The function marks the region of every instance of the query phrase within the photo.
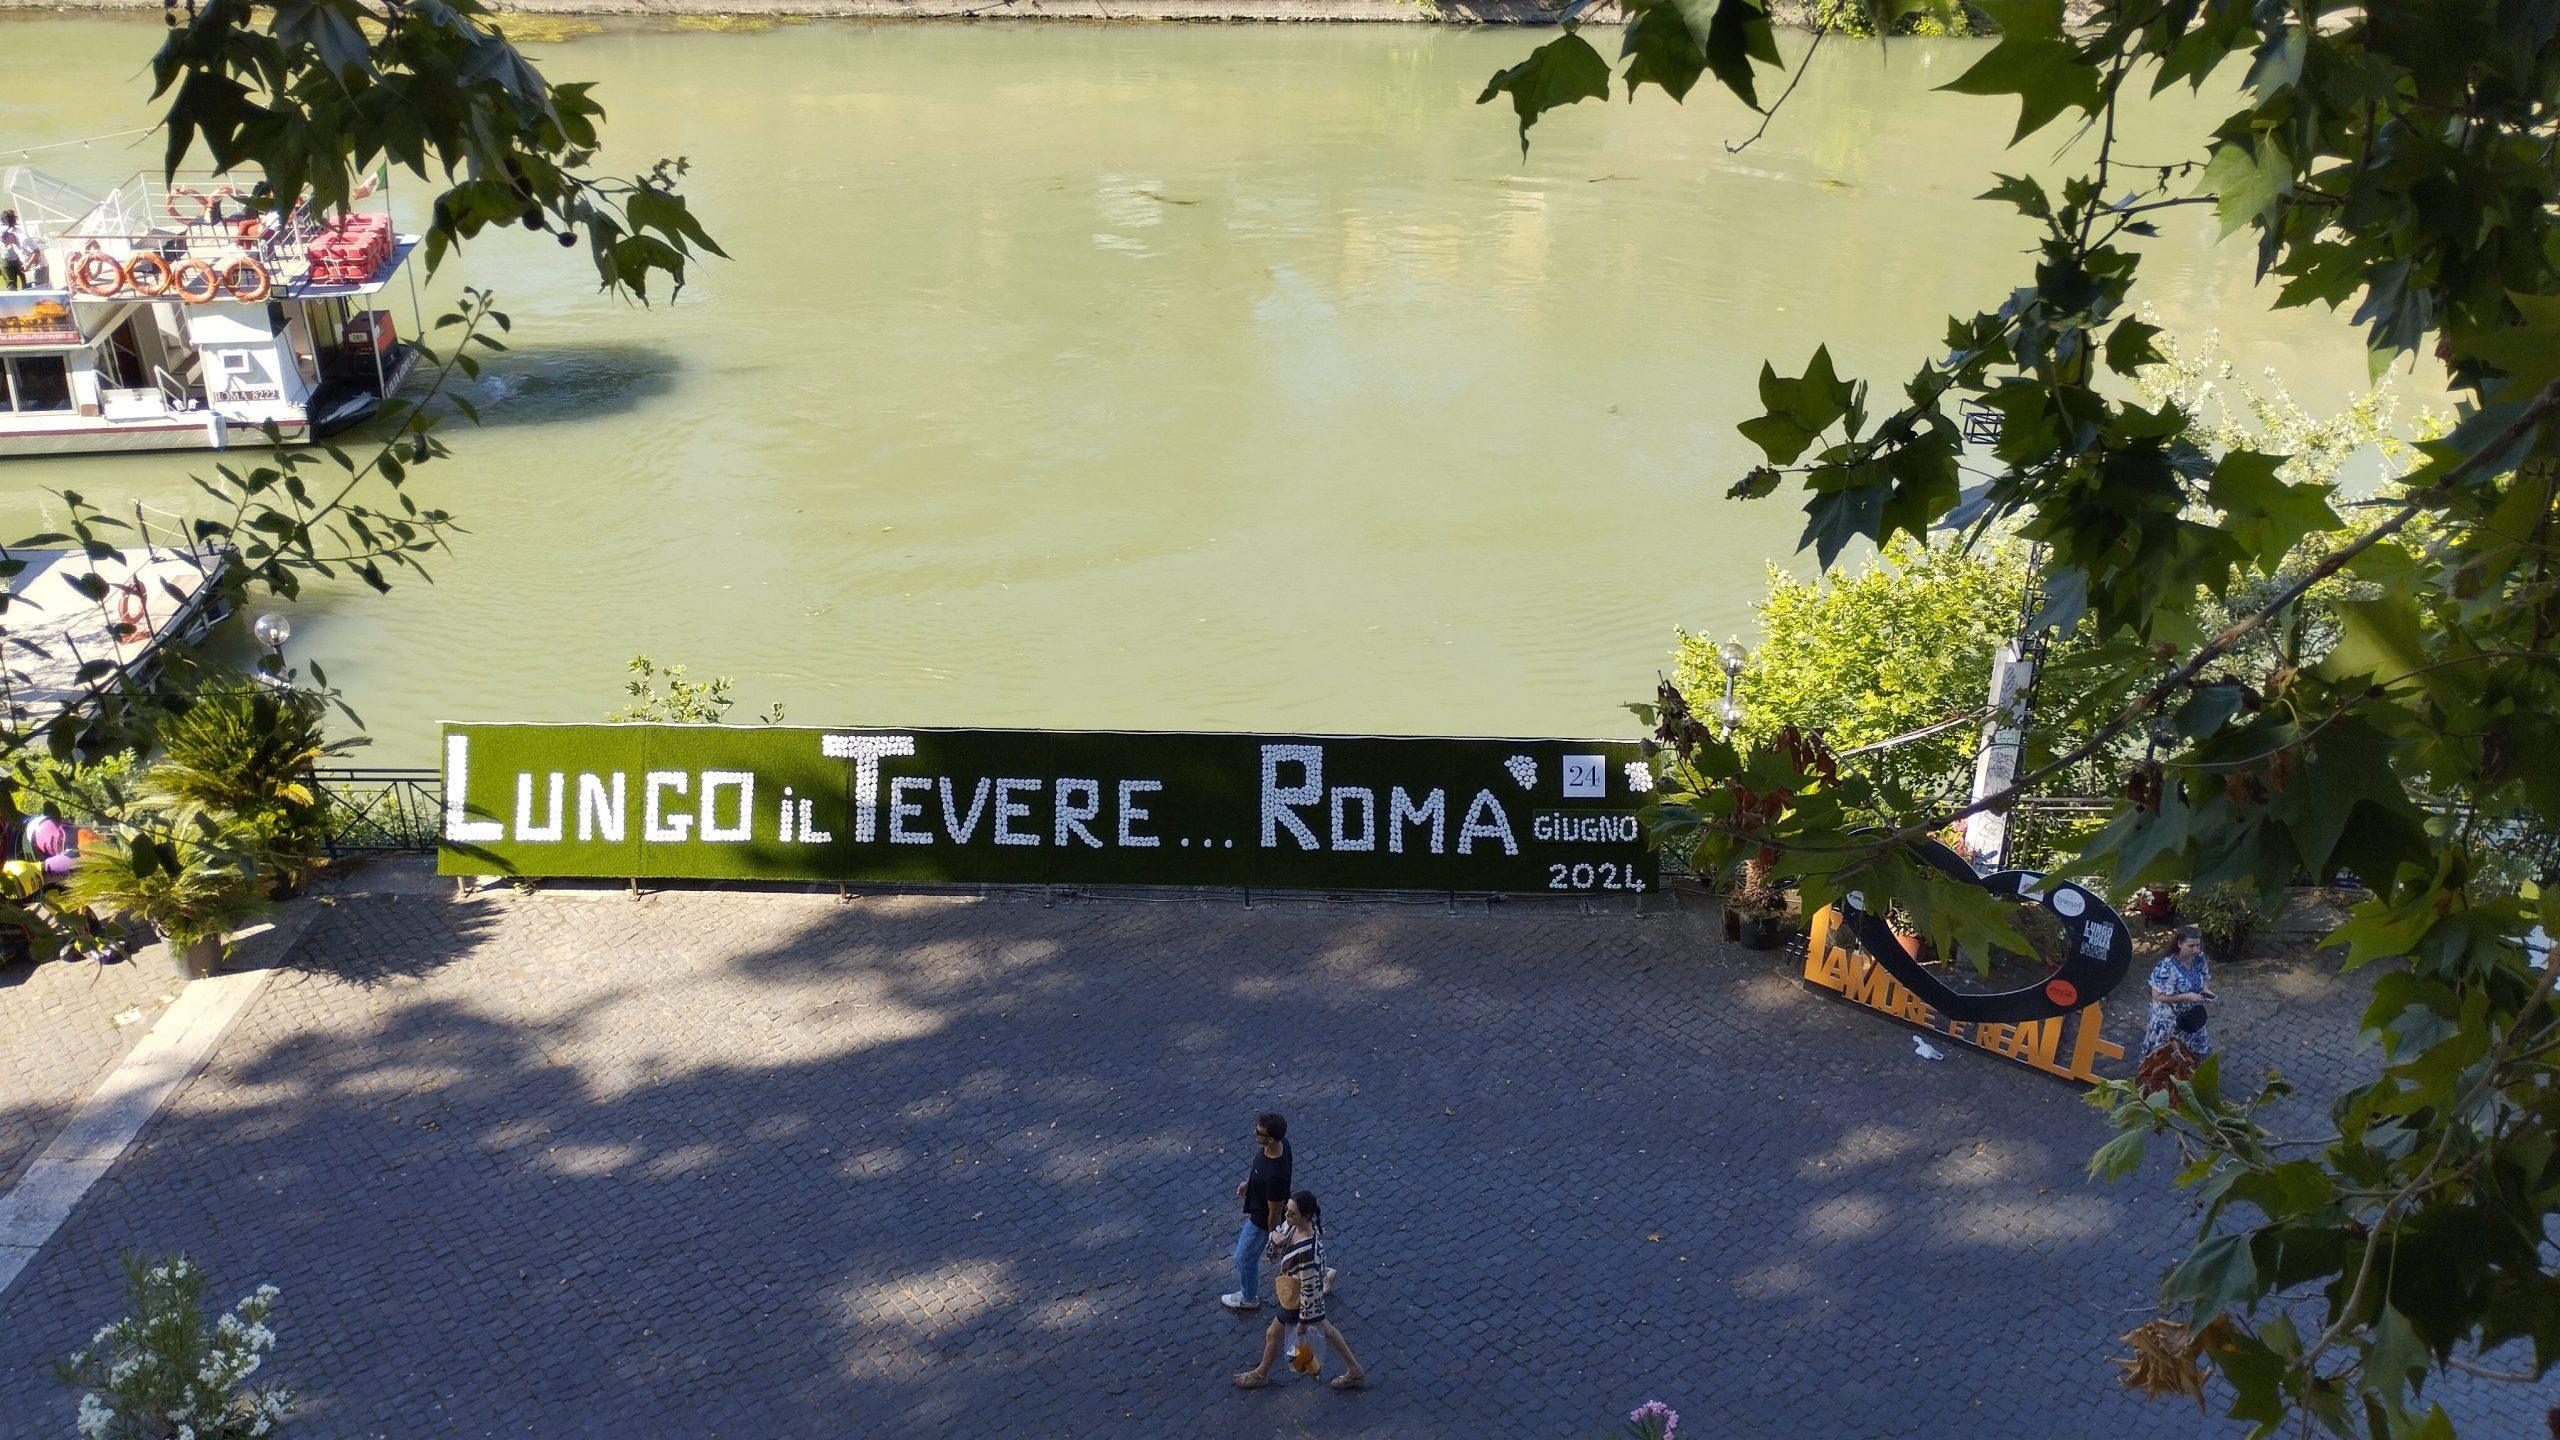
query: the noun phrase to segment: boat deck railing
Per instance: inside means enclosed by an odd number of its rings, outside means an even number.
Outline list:
[[[153,173],[137,174],[117,186],[75,223],[53,227],[47,241],[52,283],[77,287],[75,268],[84,252],[99,251],[122,265],[148,253],[171,265],[192,259],[217,270],[244,255],[264,265],[278,291],[310,282],[312,246],[331,231],[330,221],[301,204],[279,215],[268,199],[252,195],[253,187],[205,174],[182,174],[172,183]],[[383,269],[395,269],[404,246]]]

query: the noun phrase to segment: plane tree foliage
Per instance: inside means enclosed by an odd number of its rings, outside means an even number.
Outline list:
[[[421,241],[431,271],[490,228],[514,224],[551,234],[594,269],[602,291],[636,301],[681,290],[691,263],[723,253],[683,194],[686,162],[674,156],[619,174],[602,161],[605,109],[591,84],[551,81],[509,38],[481,0],[187,0],[167,0],[165,31],[148,67],[163,136],[163,180],[208,169],[255,214],[330,213],[364,202],[378,177],[405,170],[430,196]],[[423,337],[419,375],[356,440],[316,448],[252,447],[198,475],[192,510],[173,525],[99,496],[57,491],[54,529],[0,550],[0,582],[25,573],[27,548],[77,547],[89,561],[73,583],[105,607],[143,546],[184,544],[229,555],[217,588],[228,609],[296,595],[316,580],[387,590],[396,577],[429,578],[426,563],[460,529],[455,515],[419,497],[419,471],[449,454],[451,425],[479,419],[468,386],[512,325],[486,291],[469,286]],[[0,792],[20,811],[100,808],[43,788],[58,764],[29,763],[38,750],[57,758],[149,747],[159,725],[226,669],[217,656],[173,639],[160,647],[160,671],[147,685],[107,655],[70,655],[82,701],[48,720],[12,713],[0,726]],[[221,844],[219,817],[201,816],[192,835],[156,833],[153,824],[120,819],[140,870],[175,862],[175,843]],[[0,664],[16,672],[61,656],[62,639],[13,622],[0,595]],[[0,921],[27,929],[41,955],[59,944],[59,930],[43,906],[0,906]],[[175,589],[144,597],[152,614],[168,614],[183,598]],[[270,654],[259,667],[288,684],[301,678]],[[326,692],[326,674],[314,663],[310,683]]]
[[[1986,173],[1984,202],[2015,208],[2041,230],[2012,287],[1948,321],[1943,345],[1899,375],[1841,376],[1826,347],[1770,359],[1743,432],[1762,462],[1729,479],[1733,499],[1802,506],[1804,546],[1822,569],[1901,538],[2012,532],[2041,549],[2044,604],[2032,624],[2092,632],[2073,660],[2092,681],[2077,743],[1972,804],[1905,804],[1790,735],[1728,746],[1671,692],[1639,711],[1661,728],[1655,833],[1701,847],[1702,864],[1773,857],[1817,905],[1854,891],[1889,895],[1942,945],[1984,953],[2015,926],[1982,892],[1916,864],[1906,845],[1977,807],[2005,807],[2130,735],[2151,755],[2122,773],[2112,816],[2069,867],[2114,882],[2235,886],[2269,900],[2295,881],[2349,873],[2369,892],[2330,939],[2370,985],[2371,1070],[2300,1134],[2275,1129],[2282,1077],[2246,1083],[2216,1060],[2170,1092],[2101,1091],[2121,1132],[2092,1168],[2125,1174],[2146,1146],[2177,1145],[2202,1216],[2191,1253],[2164,1276],[2161,1293],[2240,1421],[2378,1437],[2449,1435],[2434,1389],[2449,1370],[2533,1382],[2560,1356],[2552,1213],[2560,1200],[2560,1008],[2515,938],[2560,916],[2547,873],[2516,880],[2512,860],[2560,828],[2560,586],[2553,564],[2560,471],[2560,6],[2545,0],[2096,0],[2066,20],[2062,0],[1988,0],[1999,38],[1947,89],[1984,98],[1984,121],[2044,154],[2067,140],[2068,179]],[[2446,377],[2460,403],[2451,423],[2369,496],[2287,472],[2283,455],[2206,444],[2185,405],[2139,394],[2133,377],[2161,357],[2141,305],[2145,243],[2162,224],[2203,220],[2252,252],[2265,304],[2338,309],[2360,330],[2377,373],[2399,363]],[[1633,0],[1614,59],[1572,27],[1492,78],[1483,99],[1510,101],[1522,135],[1557,107],[1654,85],[1676,101],[1707,79],[1764,113],[1789,94],[1761,0]],[[2119,110],[2180,85],[2231,99],[2186,152],[2127,161],[2114,147]],[[2293,624],[2308,593],[2329,586],[2335,631],[2243,676],[2234,654]],[[1998,443],[1967,447],[1958,420],[1966,405],[1997,412]],[[1915,0],[1878,0],[1885,31]]]

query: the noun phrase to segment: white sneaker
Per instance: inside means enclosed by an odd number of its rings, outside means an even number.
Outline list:
[[[1256,1299],[1248,1298],[1242,1291],[1226,1293],[1220,1297],[1221,1303],[1231,1310],[1242,1312],[1249,1312],[1260,1308],[1260,1302]]]

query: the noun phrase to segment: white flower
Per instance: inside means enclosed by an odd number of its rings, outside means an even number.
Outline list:
[[[195,1431],[191,1425],[181,1424],[175,1436],[175,1440],[195,1440]]]
[[[279,1288],[270,1283],[258,1286],[254,1292],[254,1298],[261,1302],[272,1302],[280,1293]]]
[[[83,1394],[79,1408],[77,1422],[79,1431],[85,1440],[103,1440],[115,1417],[115,1412],[104,1404],[95,1393]]]
[[[112,1384],[121,1385],[132,1377],[141,1366],[138,1358],[127,1357],[116,1362],[110,1367],[109,1378]]]

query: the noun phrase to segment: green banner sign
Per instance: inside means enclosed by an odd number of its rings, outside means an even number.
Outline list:
[[[1111,884],[1546,893],[1647,891],[1658,874],[1634,812],[1650,782],[1635,742],[927,729],[893,730],[643,724],[447,724],[441,873],[644,879],[743,879],[893,883]]]

